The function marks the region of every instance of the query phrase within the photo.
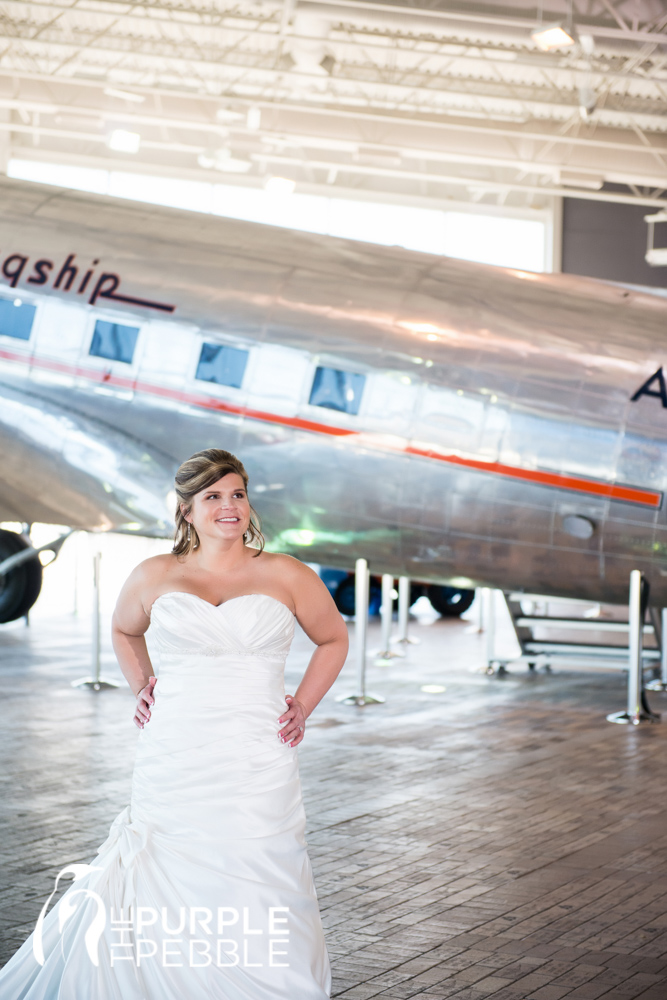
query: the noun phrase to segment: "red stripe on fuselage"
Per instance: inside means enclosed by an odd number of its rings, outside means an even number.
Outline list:
[[[0,359],[86,379],[90,381],[160,397],[219,412],[334,437],[357,437],[360,432],[319,422],[262,411],[194,393],[177,390],[155,384],[45,358],[27,357],[18,353],[0,350]],[[523,468],[443,453],[437,450],[409,445],[394,447],[378,442],[379,448],[439,461],[455,466],[549,487],[581,493],[602,498],[638,504],[655,509],[661,508],[662,492],[590,480],[582,477]],[[369,442],[370,435],[364,433],[365,443]]]
[[[661,505],[662,493],[639,488],[606,483],[569,475],[536,470],[530,470],[498,463],[469,459],[453,455],[443,455],[434,451],[407,446],[405,450],[407,453],[444,461],[450,464],[542,485],[572,491],[580,492],[605,498],[640,504],[658,509]]]

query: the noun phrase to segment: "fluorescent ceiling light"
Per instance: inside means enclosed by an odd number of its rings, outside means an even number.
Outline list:
[[[231,157],[217,164],[215,169],[228,173],[232,173],[243,174],[247,173],[251,170],[253,165],[252,161]]]
[[[248,109],[247,114],[247,128],[250,130],[255,131],[259,130],[261,123],[261,108],[254,106]]]
[[[252,167],[252,161],[234,158],[229,148],[222,148],[215,150],[206,150],[200,154],[197,159],[199,166],[205,169],[214,169],[222,172],[233,173],[247,173]]]
[[[115,151],[133,153],[138,152],[140,146],[141,138],[140,133],[119,129],[115,129],[111,133],[108,139],[108,147]]]
[[[265,190],[271,194],[286,195],[292,194],[295,190],[296,184],[293,180],[281,177],[270,177],[265,183]]]
[[[214,169],[216,165],[215,153],[210,151],[206,151],[198,155],[197,159],[198,165],[204,169]]]
[[[145,100],[145,96],[127,91],[117,89],[110,87],[104,88],[104,94],[111,97],[114,97],[137,103],[143,103]]]
[[[571,46],[575,43],[572,33],[564,28],[561,23],[551,23],[553,24],[540,25],[531,32],[531,37],[535,44],[544,51],[548,51]]]
[[[234,121],[239,121],[244,117],[242,113],[228,108],[218,108],[216,111],[216,120],[224,123]]]

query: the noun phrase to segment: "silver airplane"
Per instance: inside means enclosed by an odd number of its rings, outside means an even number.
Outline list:
[[[174,468],[192,452],[215,445],[237,453],[245,463],[270,547],[322,565],[350,570],[356,557],[367,557],[373,573],[401,574],[428,586],[435,605],[452,588],[492,587],[613,602],[625,601],[630,570],[643,570],[656,602],[667,605],[667,390],[663,373],[667,304],[657,297],[593,280],[512,270],[2,179],[0,183],[0,519],[168,537],[172,532]],[[24,615],[39,593],[39,563],[33,559],[5,575],[0,597],[0,621]],[[22,549],[26,540],[7,531],[0,533],[0,559]]]

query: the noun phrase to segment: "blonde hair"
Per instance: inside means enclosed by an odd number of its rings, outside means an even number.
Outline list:
[[[177,556],[186,556],[199,547],[200,541],[194,525],[186,521],[185,514],[190,514],[192,509],[192,501],[195,495],[211,486],[230,473],[235,473],[241,477],[247,492],[248,482],[248,475],[242,463],[232,454],[224,450],[211,448],[198,452],[182,463],[175,476],[175,490],[177,497],[175,520],[176,525],[172,552]],[[244,536],[244,544],[259,542],[257,556],[263,550],[265,542],[260,525],[260,520],[254,508],[250,505],[250,524]]]

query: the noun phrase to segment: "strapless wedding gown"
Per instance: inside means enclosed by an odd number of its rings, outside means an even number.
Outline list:
[[[189,593],[163,594],[153,605],[150,625],[160,653],[153,718],[139,734],[130,805],[117,817],[91,866],[83,865],[60,901],[0,972],[0,1000],[324,1000],[330,996],[330,968],[304,834],[305,821],[296,750],[278,739],[278,718],[284,711],[284,664],[294,633],[294,616],[282,602],[260,594],[234,598],[216,607]]]

